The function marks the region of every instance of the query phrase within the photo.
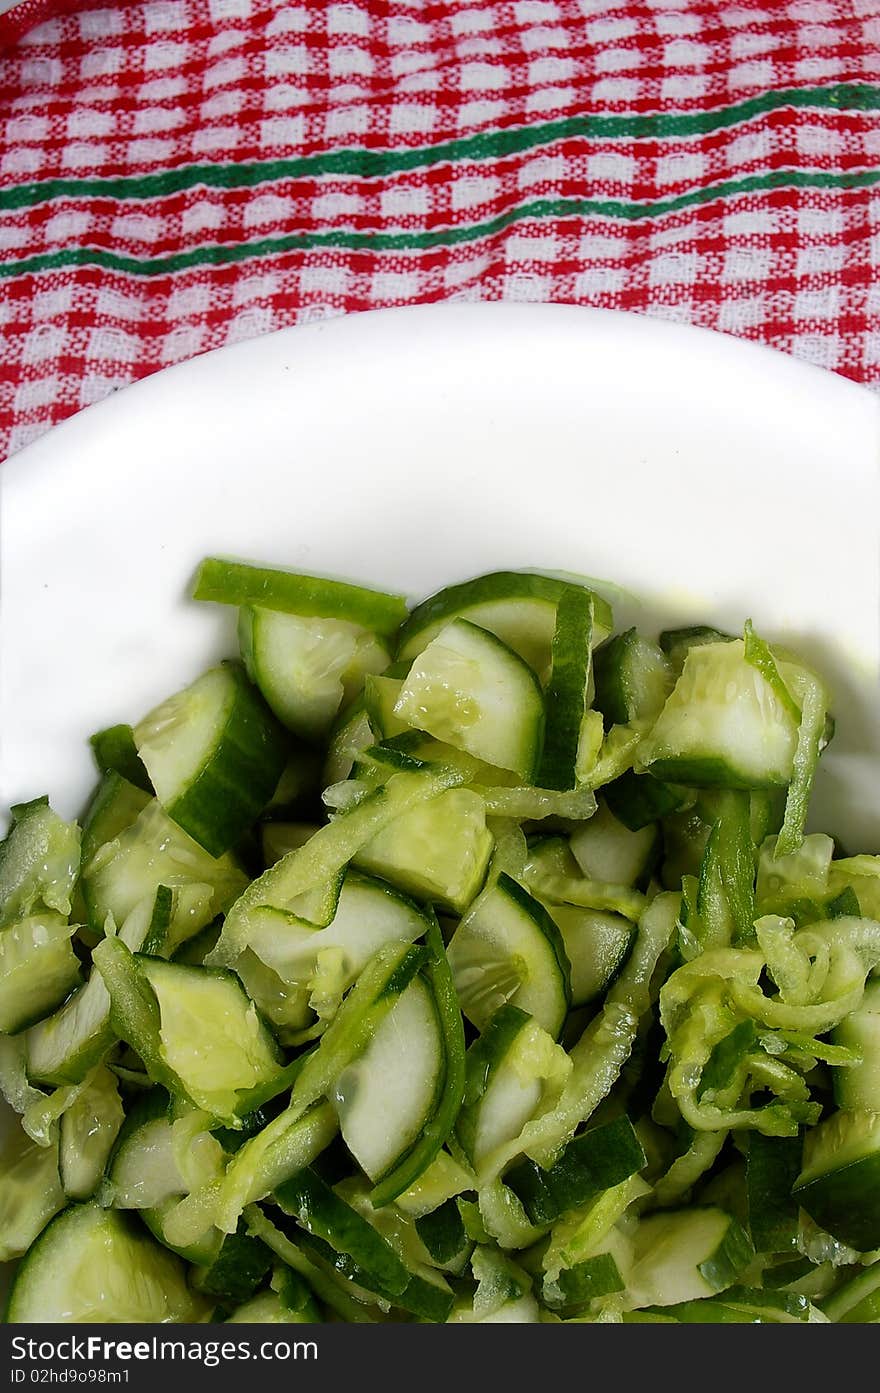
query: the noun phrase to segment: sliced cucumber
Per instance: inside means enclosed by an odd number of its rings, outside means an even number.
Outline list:
[[[754,1253],[747,1235],[737,1220],[720,1208],[706,1207],[657,1214],[642,1220],[635,1233],[632,1268],[627,1277],[626,1306],[631,1309],[647,1306],[667,1307],[713,1295],[733,1285],[752,1261]]]
[[[640,719],[654,719],[663,707],[672,688],[673,677],[670,663],[660,648],[640,635],[634,627],[610,639],[597,650],[594,658],[595,706],[603,714],[606,728]]]
[[[522,572],[497,572],[444,589],[414,608],[400,631],[398,656],[411,662],[452,619],[463,618],[493,633],[517,653],[542,677],[549,669],[558,602],[566,587],[574,582]],[[594,608],[594,643],[600,643],[611,631],[612,617],[609,604],[594,592],[587,592],[592,595]]]
[[[676,677],[680,674],[687,656],[692,648],[723,642],[732,641],[734,637],[712,627],[706,626],[693,626],[662,631],[658,638],[659,647],[669,660],[672,669]]]
[[[116,1209],[149,1210],[161,1205],[169,1198],[185,1194],[189,1188],[180,1171],[174,1152],[172,1122],[166,1111],[167,1097],[163,1090],[157,1090],[146,1098],[138,1111],[133,1111],[114,1151],[107,1173],[106,1197]]]
[[[691,785],[743,788],[765,788],[785,785],[791,780],[797,737],[797,725],[764,677],[746,659],[742,640],[727,643],[705,644],[689,651],[682,673],[652,730],[639,749],[639,765],[658,778]]]
[[[633,832],[615,817],[604,800],[599,801],[596,813],[572,833],[569,845],[582,873],[586,878],[605,882],[635,886],[649,874],[656,859],[659,841],[658,828],[649,825]]]
[[[445,1067],[435,1109],[415,1142],[386,1173],[369,1194],[370,1207],[376,1210],[412,1192],[414,1186],[423,1183],[422,1198],[430,1191],[430,1176],[442,1163],[441,1148],[450,1136],[461,1107],[465,1088],[465,1045],[463,1023],[450,967],[437,919],[431,914],[426,932],[427,963],[425,973],[433,995],[442,1034]]]
[[[633,1177],[646,1165],[647,1159],[641,1143],[626,1115],[596,1126],[569,1142],[548,1169],[531,1160],[520,1161],[504,1176],[505,1183],[519,1199],[532,1224],[551,1224],[567,1211],[577,1209]]]
[[[382,672],[390,662],[390,653],[375,635],[360,626],[340,619],[307,617],[259,608],[243,608],[240,613],[238,633],[242,657],[251,680],[257,685],[276,716],[290,730],[307,740],[317,740],[327,735],[342,705],[360,691],[366,674]]]
[[[299,1021],[304,1004],[306,1015],[299,1028],[310,1019],[309,1000],[312,996],[323,1020],[331,1019],[343,996],[373,954],[387,943],[412,943],[424,934],[427,920],[417,906],[383,882],[349,870],[343,882],[335,915],[324,929],[316,929],[290,915],[266,911],[254,916],[249,936],[249,948],[235,966],[246,986],[260,988],[261,1000],[271,1000],[271,991],[280,991],[276,1012],[270,1009],[270,1018],[295,1027],[294,1013]],[[257,977],[253,958],[275,974],[275,983]]]
[[[691,797],[685,789],[665,783],[649,774],[638,774],[631,770],[627,770],[604,787],[604,796],[608,807],[614,817],[630,831],[635,833],[648,828],[660,819],[686,806]]]
[[[840,1323],[880,1323],[880,1261],[874,1261],[870,1266],[850,1277],[842,1286],[823,1302],[822,1309],[829,1320]]]
[[[192,1279],[194,1287],[199,1291],[222,1302],[227,1307],[243,1302],[254,1296],[272,1267],[274,1255],[261,1240],[242,1231],[225,1236],[217,1254],[212,1261],[197,1268]]]
[[[227,663],[212,669],[153,710],[134,728],[138,751],[148,771],[159,800],[170,817],[214,857],[219,857],[238,842],[272,797],[286,763],[288,744],[284,732],[237,664]]]
[[[748,1226],[756,1250],[764,1254],[790,1252],[796,1248],[799,1234],[798,1202],[791,1194],[801,1169],[801,1143],[798,1137],[767,1137],[755,1131],[750,1134],[746,1173],[746,1185],[748,1208]]]
[[[110,997],[100,973],[93,966],[86,983],[71,995],[57,1011],[31,1028],[25,1035],[28,1077],[36,1081],[58,1085],[79,1083],[106,1055],[117,1039],[110,1021]],[[121,941],[133,952],[140,951],[149,932],[153,916],[151,901],[148,897],[130,913],[120,931]]]
[[[118,775],[150,796],[154,791],[145,767],[138,754],[132,727],[126,724],[119,724],[100,731],[89,738],[98,768],[104,776]]]
[[[195,1322],[205,1317],[207,1304],[187,1287],[183,1265],[172,1254],[157,1246],[136,1221],[123,1214],[91,1203],[69,1206],[50,1223],[19,1266],[10,1295],[6,1318],[9,1323],[84,1323],[95,1322],[128,1323]]]
[[[59,1176],[57,1140],[46,1147],[38,1145],[27,1136],[16,1120],[11,1123],[0,1154],[0,1262],[6,1262],[26,1252],[47,1224],[66,1203]]]
[[[545,789],[574,789],[577,783],[577,761],[584,718],[588,707],[592,660],[593,596],[579,587],[566,587],[559,601],[551,652],[552,666],[545,697],[546,725],[538,782]]]
[[[98,1189],[109,1156],[124,1119],[124,1113],[116,1076],[102,1065],[94,1073],[86,1087],[61,1116],[60,1126],[59,1165],[64,1192],[71,1200],[89,1199]]]
[[[482,889],[493,846],[493,838],[486,825],[485,803],[477,792],[466,789],[451,789],[407,813],[365,844],[355,856],[354,863],[363,870],[385,879],[418,898],[432,901],[460,915]]]
[[[188,1098],[210,1114],[234,1126],[242,1103],[238,1094],[248,1094],[269,1082],[280,1070],[280,1053],[235,976],[225,971],[167,963],[141,955],[137,959],[137,969],[155,994],[159,1012],[159,1049],[164,1064],[171,1070]],[[114,1017],[118,1018],[122,1010],[113,999]]]
[[[219,913],[223,913],[247,885],[247,878],[231,854],[214,858],[168,817],[156,799],[149,801],[134,821],[93,855],[83,870],[83,889],[93,929],[102,933],[108,913],[119,926],[144,899],[152,905],[160,884],[180,891],[172,933],[181,942],[194,934]]]
[[[274,1197],[284,1216],[294,1217],[302,1230],[323,1240],[341,1257],[345,1257],[372,1274],[373,1278],[390,1294],[399,1295],[405,1290],[411,1275],[393,1248],[361,1214],[338,1195],[311,1168],[306,1168],[277,1189]],[[276,1215],[274,1221],[281,1232],[288,1232],[290,1226],[282,1215]]]
[[[84,818],[82,833],[82,867],[87,867],[95,853],[105,844],[112,841],[131,825],[151,800],[153,796],[115,771],[107,773],[98,788]]]
[[[412,1145],[434,1114],[445,1073],[445,1055],[443,1035],[433,995],[422,977],[415,978],[379,1027],[365,1051],[340,1073],[331,1092],[343,1138],[359,1165],[374,1182],[381,1179]]]
[[[301,1323],[310,1324],[320,1322],[321,1317],[316,1305],[312,1302],[303,1309],[293,1310],[285,1303],[277,1292],[270,1290],[258,1294],[235,1309],[233,1313],[226,1317],[226,1323],[262,1324],[267,1323]]]
[[[448,946],[448,958],[463,1013],[478,1029],[483,1030],[497,1010],[509,1001],[532,1016],[555,1039],[559,1034],[570,1004],[570,969],[560,933],[544,907],[504,872],[495,884],[482,893],[457,927]]]
[[[460,618],[447,625],[414,660],[394,708],[394,714],[416,729],[422,730],[483,761],[531,779],[540,760],[544,721],[543,697],[535,675],[523,660],[495,636]]]
[[[71,913],[71,898],[80,863],[80,830],[76,823],[65,822],[50,808],[46,797],[10,809],[12,825],[5,839],[0,844],[0,928],[21,919],[48,912],[66,917]]]
[[[808,1132],[805,1144],[803,1169],[794,1187],[794,1194],[798,1202],[823,1230],[859,1252],[870,1252],[880,1247],[880,1113],[860,1111],[839,1111]]]
[[[486,1029],[468,1051],[465,1101],[456,1126],[456,1135],[479,1176],[488,1157],[501,1145],[519,1135],[524,1125],[537,1111],[548,1088],[560,1088],[565,1079],[569,1066],[566,1054],[531,1017],[517,1007],[507,1004],[495,1014]]]
[[[549,913],[560,931],[571,970],[571,1001],[573,1006],[579,1006],[595,1000],[605,993],[625,961],[634,941],[636,932],[634,924],[620,915],[562,905],[549,906]]]
[[[852,1049],[862,1056],[860,1064],[834,1070],[835,1099],[839,1107],[846,1110],[865,1110],[880,1114],[880,981],[868,981],[859,1007],[850,1013],[832,1032],[832,1043]]]
[[[9,924],[0,930],[0,1032],[15,1033],[49,1015],[80,982],[80,964],[71,942],[75,930],[61,914],[47,911]]]
[[[254,566],[217,558],[208,558],[201,563],[195,580],[193,594],[195,599],[239,606],[251,605],[298,616],[332,618],[349,621],[386,636],[393,635],[408,614],[404,598],[335,580]]]
[[[381,675],[367,674],[364,683],[364,708],[373,728],[382,740],[395,737],[408,731],[411,727],[394,715],[394,707],[399,697],[404,678],[409,670],[409,665],[405,663],[395,663]]]

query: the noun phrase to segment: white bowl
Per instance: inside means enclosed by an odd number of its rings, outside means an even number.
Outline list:
[[[638,596],[617,609],[653,630],[661,620],[739,626],[750,616],[761,633],[801,646],[832,678],[839,730],[818,777],[814,817],[853,850],[880,849],[878,666],[880,402],[845,380],[724,336],[627,315],[555,306],[453,305],[359,315],[279,333],[169,369],[76,416],[2,468],[0,580],[0,807],[48,792],[63,815],[78,814],[95,779],[86,737],[104,725],[136,718],[222,652],[235,652],[233,614],[186,600],[188,582],[201,556],[219,553],[352,578],[421,596],[450,581],[500,567],[562,569],[607,579]]]

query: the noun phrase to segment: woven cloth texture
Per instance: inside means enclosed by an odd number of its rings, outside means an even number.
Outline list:
[[[97,5],[28,0],[0,14],[0,458],[122,385],[198,353],[296,323],[354,311],[448,299],[576,302],[691,322],[761,341],[871,385],[880,382],[880,0],[709,3],[705,0],[515,0],[511,3],[368,0],[165,0]]]

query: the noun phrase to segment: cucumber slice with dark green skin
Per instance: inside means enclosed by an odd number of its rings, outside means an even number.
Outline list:
[[[251,1093],[280,1072],[279,1052],[234,975],[131,954],[119,938],[109,938],[96,947],[93,958],[111,997],[111,1022],[118,1035],[136,1050],[153,1081],[184,1097],[226,1124],[235,1126],[240,1111],[244,1111]]]
[[[832,1033],[833,1043],[855,1050],[861,1055],[861,1063],[834,1071],[835,1100],[840,1108],[848,1110],[864,1110],[880,1113],[880,981],[868,981],[859,1008],[848,1014]]]
[[[671,668],[676,676],[680,674],[687,656],[692,648],[734,640],[734,636],[708,626],[691,626],[662,631],[658,638],[659,647],[669,660]]]
[[[369,1271],[389,1294],[397,1296],[404,1291],[410,1279],[410,1274],[392,1247],[365,1218],[343,1200],[310,1169],[306,1169],[277,1189],[274,1198],[282,1213],[274,1217],[275,1224],[283,1233],[288,1231],[290,1217],[294,1218],[302,1231],[323,1240],[340,1256]],[[294,1238],[299,1238],[299,1230],[294,1230]]]
[[[526,779],[532,779],[540,760],[544,728],[544,702],[535,674],[517,654],[489,632],[460,618],[449,623],[415,659],[393,710],[396,717],[489,764],[509,770]]]
[[[305,740],[316,741],[326,737],[343,705],[362,690],[366,674],[383,672],[391,660],[388,650],[374,634],[348,621],[280,613],[269,609],[245,607],[240,611],[238,632],[241,655],[250,678],[282,724]]]
[[[392,738],[410,730],[409,726],[394,715],[394,707],[399,697],[403,681],[409,670],[409,663],[394,663],[382,675],[368,674],[364,681],[363,701],[365,710],[373,727],[382,739]]]
[[[136,1220],[114,1210],[106,1210],[94,1203],[70,1205],[50,1223],[19,1266],[10,1295],[5,1319],[10,1323],[75,1323],[102,1322],[108,1315],[108,1292],[112,1292],[112,1314],[116,1323],[194,1322],[203,1318],[207,1311],[206,1303],[188,1288],[183,1263],[155,1243]]]
[[[632,831],[614,815],[603,798],[599,802],[596,813],[572,833],[569,843],[573,855],[583,875],[594,880],[634,886],[645,880],[653,868],[659,847],[659,831],[652,825]]]
[[[665,783],[649,774],[636,774],[631,769],[604,787],[603,794],[607,806],[613,817],[631,832],[636,833],[648,828],[662,818],[678,810],[687,804],[689,796],[686,790]]]
[[[152,797],[154,791],[145,767],[137,751],[132,726],[125,724],[119,724],[98,732],[89,738],[98,768],[106,777],[114,773]]]
[[[29,803],[15,806],[10,810],[11,828],[0,844],[0,928],[24,918],[46,912],[67,916],[71,913],[71,898],[80,864],[80,830],[75,822],[65,822],[51,809],[46,798],[38,798]]]
[[[236,845],[272,797],[286,763],[289,745],[284,731],[237,664],[227,663],[212,669],[149,713],[134,730],[137,747],[160,801],[170,817],[213,856],[218,857]]]
[[[585,1308],[595,1299],[624,1290],[626,1285],[612,1253],[601,1253],[582,1262],[571,1268],[563,1268],[552,1281],[545,1280],[543,1288],[543,1299],[552,1310],[569,1310]]]
[[[603,1192],[637,1174],[647,1163],[644,1150],[628,1118],[622,1117],[596,1126],[570,1142],[551,1166],[545,1170],[532,1160],[519,1161],[504,1177],[504,1183],[518,1196],[532,1224],[550,1224],[566,1211],[582,1206]]]
[[[541,676],[549,669],[558,601],[570,582],[547,576],[516,572],[497,572],[443,589],[413,609],[400,632],[397,657],[411,662],[451,619],[463,618],[495,634],[526,661]],[[612,630],[611,608],[601,596],[589,591],[594,603],[594,642],[599,643]]]
[[[445,1323],[454,1302],[454,1294],[441,1278],[430,1281],[419,1275],[411,1275],[401,1292],[390,1291],[378,1277],[346,1255],[338,1253],[331,1245],[316,1235],[301,1231],[297,1235],[299,1243],[309,1252],[329,1265],[345,1283],[375,1295],[391,1305],[426,1321],[434,1323]]]
[[[552,1073],[557,1053],[562,1064],[566,1063],[563,1052],[528,1014],[508,1003],[496,1013],[485,1030],[468,1050],[465,1098],[456,1126],[457,1138],[479,1177],[486,1159],[501,1145],[518,1136],[525,1124],[538,1110],[548,1074]],[[564,1076],[564,1070],[558,1070],[559,1077]]]
[[[821,1228],[858,1252],[870,1252],[880,1247],[880,1114],[871,1112],[839,1111],[808,1133],[804,1156],[804,1167],[794,1187],[794,1197]]]
[[[48,1147],[40,1146],[29,1138],[15,1120],[9,1127],[0,1152],[0,1262],[6,1262],[27,1252],[47,1224],[66,1202],[59,1175],[57,1141],[53,1141]]]
[[[802,1145],[800,1139],[767,1137],[754,1130],[750,1135],[746,1172],[749,1228],[756,1251],[765,1254],[785,1253],[796,1249],[799,1231],[798,1203],[791,1193],[800,1173]]]
[[[61,1116],[59,1136],[59,1169],[65,1193],[72,1200],[89,1199],[96,1192],[103,1176],[106,1164],[124,1119],[124,1113],[116,1076],[103,1066],[97,1069],[86,1088]]]
[[[426,932],[427,963],[424,971],[432,991],[443,1038],[445,1071],[434,1113],[414,1144],[376,1185],[370,1195],[370,1202],[375,1210],[397,1199],[421,1182],[426,1182],[430,1167],[441,1159],[438,1153],[451,1134],[462,1103],[465,1085],[465,1041],[461,1013],[450,967],[437,920],[432,914]]]
[[[505,872],[479,897],[457,927],[447,948],[448,958],[463,1014],[479,1029],[484,1029],[495,1012],[508,1001],[530,1014],[555,1039],[558,1035],[570,1005],[570,969],[560,932],[545,908]]]
[[[693,786],[715,786],[748,789],[786,786],[792,778],[797,732],[796,724],[765,678],[746,659],[742,640],[706,645],[690,649],[683,671],[648,737],[641,744],[638,757],[641,768],[666,781]]]
[[[483,886],[494,842],[486,824],[485,804],[477,792],[466,789],[451,789],[405,814],[364,845],[354,858],[354,863],[363,870],[388,881],[418,898],[431,901],[458,914],[462,914]]]
[[[633,923],[620,915],[563,905],[549,906],[549,912],[560,931],[571,970],[571,1006],[581,1006],[602,996],[614,980],[624,963],[634,942],[636,931]]]
[[[630,1309],[645,1306],[668,1307],[712,1295],[734,1285],[754,1258],[754,1251],[747,1234],[735,1218],[717,1207],[695,1208],[653,1215],[641,1221],[635,1234],[633,1267],[628,1275],[626,1304]]]
[[[379,1181],[399,1163],[434,1114],[445,1077],[445,1052],[443,1035],[433,994],[423,978],[416,976],[379,1027],[365,1050],[340,1073],[333,1087],[332,1096],[343,1137],[358,1164],[372,1180]]]
[[[9,924],[0,930],[0,1031],[11,1034],[22,1030],[52,1013],[80,983],[80,964],[70,941],[75,931],[63,915],[47,911]]]
[[[192,1278],[193,1285],[196,1290],[223,1303],[225,1307],[235,1306],[252,1298],[272,1268],[274,1259],[270,1249],[259,1239],[241,1231],[225,1236],[217,1256],[209,1263],[196,1268]]]
[[[415,1224],[418,1235],[436,1265],[458,1271],[472,1248],[472,1244],[467,1235],[456,1198],[450,1198],[436,1209],[417,1218]]]
[[[358,624],[386,637],[394,635],[408,614],[404,598],[335,580],[244,564],[217,558],[208,558],[201,563],[195,579],[193,594],[195,599],[239,606],[254,605],[284,613],[308,617],[334,618]]]
[[[823,1320],[806,1296],[798,1294],[782,1295],[766,1292],[759,1288],[736,1287],[726,1290],[720,1298],[707,1297],[653,1310],[662,1311],[663,1318],[679,1323],[748,1324],[765,1323],[784,1324]],[[649,1316],[650,1310],[632,1314]]]
[[[611,639],[596,650],[594,660],[595,706],[602,714],[607,728],[640,719],[653,719],[662,708],[672,688],[672,672],[670,664],[662,651],[632,628]]]
[[[545,695],[546,726],[540,766],[536,782],[545,789],[573,790],[577,782],[576,766],[583,718],[589,704],[588,691],[590,678],[593,623],[593,596],[588,592],[573,586],[565,589],[558,602],[555,628],[551,648],[551,672]]]

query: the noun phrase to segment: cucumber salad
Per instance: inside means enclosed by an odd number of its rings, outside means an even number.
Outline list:
[[[16,807],[0,855],[0,1088],[11,1109],[0,1161],[0,1260],[13,1262],[7,1322],[871,1322],[880,1320],[880,855],[848,855],[828,834],[805,831],[814,771],[834,728],[826,684],[795,652],[765,641],[748,621],[739,635],[699,626],[659,634],[615,630],[610,603],[577,579],[504,571],[449,587],[410,609],[400,597],[340,582],[209,558],[198,571],[194,599],[238,607],[239,651],[136,720],[93,735],[98,785],[80,822],[62,820],[45,796]]]

